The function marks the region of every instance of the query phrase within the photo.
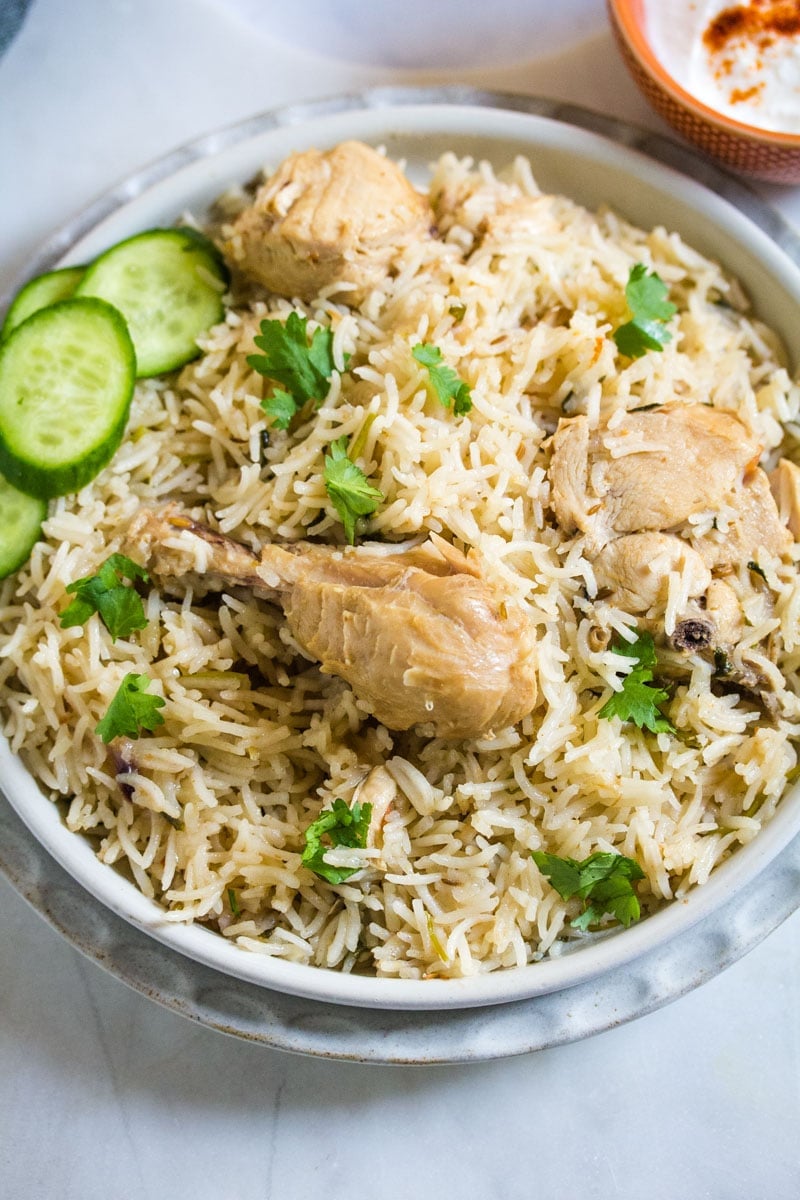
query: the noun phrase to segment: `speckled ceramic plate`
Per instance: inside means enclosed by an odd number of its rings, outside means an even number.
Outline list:
[[[796,793],[785,798],[770,826],[717,870],[707,885],[633,928],[530,967],[464,980],[422,982],[358,978],[247,953],[205,928],[173,925],[128,882],[96,859],[87,841],[70,833],[5,744],[0,744],[0,777],[6,800],[0,804],[0,867],[44,915],[85,951],[132,985],[205,1023],[286,1049],[377,1061],[456,1061],[501,1056],[577,1038],[652,1009],[710,977],[754,944],[800,903],[800,807]],[[390,156],[405,159],[411,176],[424,177],[428,164],[447,148],[504,165],[518,152],[532,157],[539,184],[593,207],[607,202],[640,225],[668,224],[704,252],[719,258],[742,278],[759,313],[791,343],[800,313],[800,245],[784,221],[746,189],[679,146],[621,123],[554,102],[461,89],[383,89],[270,112],[204,138],[169,155],[112,190],[55,235],[30,266],[30,274],[63,261],[84,261],[113,242],[143,228],[172,221],[186,208],[198,212],[232,181],[247,180],[263,163],[275,164],[292,150],[354,137],[385,145]]]

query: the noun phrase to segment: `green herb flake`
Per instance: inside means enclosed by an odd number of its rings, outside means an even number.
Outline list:
[[[467,311],[467,307],[465,303],[461,302],[455,302],[449,306],[448,310],[456,322],[459,322],[463,320]]]
[[[649,350],[662,350],[671,339],[672,335],[666,327],[666,323],[677,310],[675,305],[666,300],[668,289],[656,272],[649,272],[645,264],[637,263],[630,271],[625,293],[631,319],[616,330],[612,336],[620,352],[631,358],[641,357]]]
[[[297,403],[293,395],[282,389],[276,388],[272,394],[261,402],[261,408],[271,420],[273,427],[279,430],[287,430],[293,418],[302,406]]]
[[[262,402],[262,407],[278,429],[286,429],[295,413],[311,400],[319,407],[327,394],[330,380],[334,370],[332,329],[321,327],[315,330],[309,342],[306,328],[308,319],[292,311],[284,323],[277,319],[261,321],[260,334],[254,338],[255,345],[265,353],[247,356],[247,363],[260,374],[282,385]]]
[[[742,814],[746,818],[754,818],[762,807],[766,798],[765,793],[760,793]]]
[[[378,507],[384,496],[382,492],[370,485],[365,474],[349,457],[347,451],[347,437],[341,437],[330,445],[329,451],[324,460],[324,482],[329,497],[343,524],[348,543],[354,545],[357,518],[372,514]]]
[[[106,714],[96,726],[96,732],[106,744],[120,736],[137,738],[143,730],[150,731],[164,723],[164,718],[158,710],[165,705],[165,700],[157,695],[148,694],[146,690],[151,681],[147,674],[128,673],[124,678],[110,704]]]
[[[730,674],[731,670],[731,662],[725,650],[717,647],[714,651],[714,676],[722,676]]]
[[[623,855],[597,851],[582,861],[561,857],[540,851],[533,851],[532,857],[536,865],[563,899],[580,898],[584,903],[584,911],[570,922],[572,927],[583,930],[598,923],[608,913],[626,928],[640,917],[640,905],[631,881],[644,878],[644,872],[636,861]]]
[[[438,958],[446,965],[449,961],[448,956],[436,932],[434,921],[432,915],[428,912],[426,915],[426,922],[429,939],[432,947]]]
[[[239,917],[241,914],[241,910],[236,892],[233,888],[228,888],[227,893],[228,901],[231,912],[234,917]]]
[[[762,578],[766,583],[767,577],[763,568],[761,568],[757,562],[751,560],[747,564],[748,569]]]
[[[652,635],[646,632],[637,635],[633,643],[616,640],[612,647],[613,652],[636,660],[636,665],[623,680],[621,690],[613,693],[600,710],[599,717],[607,719],[617,716],[624,722],[632,722],[640,728],[646,728],[654,733],[666,732],[675,733],[674,727],[659,711],[659,706],[669,699],[668,692],[652,684],[653,670],[657,661]]]
[[[83,625],[94,613],[98,613],[114,641],[119,637],[126,637],[135,631],[145,628],[147,623],[141,598],[133,586],[126,585],[122,580],[128,580],[133,585],[137,579],[147,583],[149,577],[147,571],[122,554],[113,554],[104,562],[95,575],[81,578],[68,585],[65,591],[76,597],[60,615],[61,628]]]
[[[371,412],[366,415],[363,423],[358,433],[349,447],[348,456],[354,461],[363,453],[370,430],[378,415],[376,412]]]
[[[324,812],[305,831],[305,846],[301,861],[303,865],[331,884],[342,883],[356,873],[356,868],[330,867],[325,861],[326,850],[336,847],[365,848],[373,807],[369,802],[362,805],[357,802],[351,808],[339,797],[333,801],[332,808]]]
[[[461,379],[453,368],[443,363],[442,354],[438,347],[430,344],[419,343],[412,348],[412,355],[416,361],[426,368],[431,385],[440,403],[446,408],[452,407],[455,416],[462,416],[472,410],[471,387]]]

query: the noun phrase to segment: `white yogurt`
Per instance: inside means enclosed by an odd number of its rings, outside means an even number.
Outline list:
[[[707,106],[738,121],[771,131],[800,133],[800,36],[774,35],[773,44],[760,49],[756,37],[732,38],[721,50],[712,52],[703,42],[703,34],[712,20],[727,8],[736,6],[736,0],[698,0],[678,4],[657,0],[648,0],[646,7],[647,32],[654,49],[666,69],[683,88]]]

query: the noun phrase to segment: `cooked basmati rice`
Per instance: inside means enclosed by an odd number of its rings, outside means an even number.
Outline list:
[[[794,564],[764,563],[771,592],[747,599],[747,641],[775,691],[776,715],[767,715],[744,693],[712,690],[712,665],[666,651],[665,663],[681,670],[665,711],[679,734],[654,733],[598,716],[621,667],[608,642],[629,632],[636,618],[602,600],[581,538],[564,535],[550,511],[547,440],[563,414],[607,420],[610,437],[628,409],[680,399],[736,411],[758,432],[768,467],[797,446],[800,396],[776,336],[746,312],[737,283],[663,227],[643,233],[612,212],[590,213],[563,197],[540,194],[526,161],[518,160],[503,175],[446,154],[433,171],[431,194],[439,222],[438,236],[405,249],[395,274],[357,310],[322,295],[310,305],[234,296],[225,322],[205,336],[202,356],[175,376],[138,383],[128,437],[111,466],[79,494],[53,503],[42,542],[0,595],[0,695],[5,733],[49,798],[62,802],[68,828],[92,840],[101,861],[124,871],[177,922],[203,922],[245,950],[340,970],[407,978],[450,977],[521,966],[582,935],[569,926],[581,903],[562,900],[530,858],[537,848],[579,860],[600,849],[634,857],[645,871],[639,894],[645,914],[688,892],[771,818],[797,762],[800,589]],[[245,593],[149,585],[146,630],[114,642],[95,616],[83,627],[60,628],[66,585],[95,571],[121,541],[139,506],[171,500],[241,541],[341,540],[340,524],[323,485],[323,454],[333,439],[362,436],[361,463],[385,497],[365,536],[400,541],[430,531],[481,553],[489,573],[526,607],[538,633],[540,706],[518,726],[468,743],[388,730],[375,721],[343,681],[323,674],[297,650],[278,609]],[[262,379],[246,364],[260,320],[295,311],[333,330],[337,373],[323,406],[293,433],[266,433]],[[300,866],[305,829],[334,798],[363,799],[377,777],[382,820],[366,849],[329,850],[327,862],[359,871],[335,887]],[[610,332],[625,319],[624,284],[638,261],[659,273],[680,311],[665,349],[631,361],[619,357]],[[145,671],[166,703],[161,729],[109,750],[94,732],[123,676]],[[430,397],[410,347],[432,342],[472,388],[473,410],[458,420]],[[678,570],[669,578],[668,633],[687,596]],[[702,533],[725,513],[697,513],[691,522]],[[777,665],[761,648],[768,636],[780,649]]]

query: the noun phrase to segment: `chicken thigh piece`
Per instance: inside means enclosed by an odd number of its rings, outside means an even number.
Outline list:
[[[561,421],[553,439],[550,472],[553,511],[564,531],[584,534],[584,553],[591,562],[601,597],[637,617],[639,625],[666,639],[672,648],[728,662],[728,680],[760,690],[761,682],[736,649],[744,631],[744,613],[737,593],[722,577],[753,561],[787,555],[793,538],[783,521],[766,473],[757,465],[761,448],[753,431],[736,415],[707,406],[675,402],[656,409],[629,412],[612,427],[592,428],[585,415]],[[800,471],[784,460],[771,482],[790,520],[795,496],[800,497]],[[672,613],[666,630],[666,613],[673,576],[683,595],[682,611]],[[698,527],[686,522],[694,515],[706,518]]]
[[[434,218],[427,199],[414,190],[397,165],[363,143],[348,140],[324,153],[314,150],[289,156],[259,190],[253,203],[238,216],[223,250],[234,265],[278,295],[310,301],[325,288],[339,284],[334,293],[356,304],[385,277],[399,248],[429,235]]]
[[[630,411],[616,428],[591,429],[587,416],[561,420],[554,436],[550,472],[554,509],[560,525],[567,531],[581,530],[595,552],[619,534],[655,530],[666,530],[685,521],[690,515],[722,507],[747,470],[757,463],[761,448],[753,432],[735,415],[703,405],[674,403],[649,411]]]
[[[766,555],[770,558],[780,558],[790,550],[793,539],[788,527],[782,521],[770,483],[769,477],[762,468],[757,467],[747,475],[741,486],[734,491],[730,502],[736,514],[725,530],[713,530],[703,538],[697,539],[697,548],[707,565],[713,570],[739,566],[753,560],[759,562]]]
[[[161,510],[141,509],[128,531],[125,550],[156,576],[179,578],[188,575],[210,576],[219,584],[244,587],[281,606],[296,643],[328,673],[343,678],[388,728],[402,731],[419,724],[432,723],[436,736],[461,739],[487,736],[522,719],[533,710],[537,698],[535,641],[532,626],[524,611],[483,575],[480,564],[437,538],[405,551],[363,546],[350,551],[300,542],[290,546],[265,545],[258,554],[169,507]]]

